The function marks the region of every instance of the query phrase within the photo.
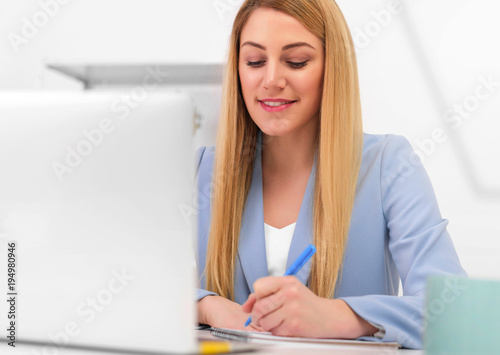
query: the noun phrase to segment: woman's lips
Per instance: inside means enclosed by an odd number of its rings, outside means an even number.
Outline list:
[[[259,103],[264,110],[268,112],[277,112],[282,111],[288,108],[293,105],[296,101],[291,100],[277,99],[267,99],[263,100],[259,100]]]

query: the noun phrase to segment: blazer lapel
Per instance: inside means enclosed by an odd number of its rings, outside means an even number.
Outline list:
[[[244,275],[249,288],[252,293],[254,293],[253,284],[258,278],[268,276],[268,270],[266,254],[264,224],[263,205],[262,171],[261,156],[262,147],[261,132],[259,132],[257,141],[252,182],[244,211],[239,241],[239,247],[238,251]],[[316,156],[303,199],[291,244],[287,262],[287,269],[308,245],[312,242],[312,212],[315,176]],[[302,283],[306,284],[309,273],[311,260],[303,266],[303,267],[296,276]]]
[[[312,216],[315,179],[316,156],[303,198],[295,228],[288,256],[286,268],[288,269],[308,245],[312,243],[313,239]],[[298,272],[295,276],[304,284],[306,284],[308,279],[311,262],[311,258]]]
[[[251,185],[243,215],[238,251],[243,272],[250,291],[254,293],[253,284],[258,278],[268,276],[268,271],[266,255],[264,226],[262,176],[261,155],[262,146],[261,143],[261,132],[259,132],[257,141],[253,172]]]

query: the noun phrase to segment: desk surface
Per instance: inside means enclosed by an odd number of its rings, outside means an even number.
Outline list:
[[[398,349],[367,346],[324,345],[320,345],[283,343],[278,345],[256,344],[259,348],[259,351],[240,353],[243,354],[270,355],[301,355],[305,354],[318,355],[334,354],[343,355],[424,355],[424,351],[418,350]],[[198,331],[199,337],[197,338],[207,340],[211,339],[218,340],[222,339],[214,337],[205,331]]]
[[[268,345],[256,344],[260,348],[256,351],[248,352],[239,352],[239,354],[272,355],[301,355],[305,354],[318,355],[334,354],[343,355],[422,355],[425,353],[420,350],[403,350],[365,346],[360,347],[350,346],[331,345],[325,346],[314,346],[307,344],[294,345],[290,344],[282,345]],[[111,352],[66,348],[46,348],[40,345],[33,345],[17,344],[15,348],[10,347],[4,342],[0,342],[0,353],[8,355],[91,355],[130,355],[133,353],[127,352]],[[212,337],[207,331],[197,331],[200,339],[208,339]],[[220,340],[218,337],[213,339]]]

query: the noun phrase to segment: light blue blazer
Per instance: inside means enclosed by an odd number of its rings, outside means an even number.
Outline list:
[[[340,279],[335,291],[335,298],[343,299],[358,315],[370,322],[383,327],[386,331],[382,341],[396,341],[407,348],[421,348],[424,313],[425,285],[427,276],[437,274],[450,274],[465,275],[446,227],[449,221],[442,219],[430,181],[423,167],[406,139],[400,136],[364,134],[363,152],[344,263]],[[265,245],[262,184],[261,149],[261,133],[259,132],[253,176],[242,222],[235,276],[235,301],[242,304],[253,290],[253,283],[259,278],[268,276]],[[214,156],[214,147],[201,147],[198,152],[197,192],[198,196],[198,233],[197,260],[201,287],[197,291],[197,300],[213,293],[204,290],[205,281],[202,275],[205,263],[210,221],[210,189]],[[288,255],[287,268],[312,240],[312,215],[315,169],[315,162],[306,188]],[[310,266],[308,262],[296,276],[306,285]],[[397,297],[400,278],[403,289],[403,296]],[[370,336],[362,339],[378,340]]]

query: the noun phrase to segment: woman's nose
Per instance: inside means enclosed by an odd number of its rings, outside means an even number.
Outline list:
[[[276,89],[284,89],[286,85],[286,81],[285,74],[283,70],[280,66],[280,62],[275,62],[269,61],[265,69],[264,79],[263,82],[264,88],[269,90]]]

